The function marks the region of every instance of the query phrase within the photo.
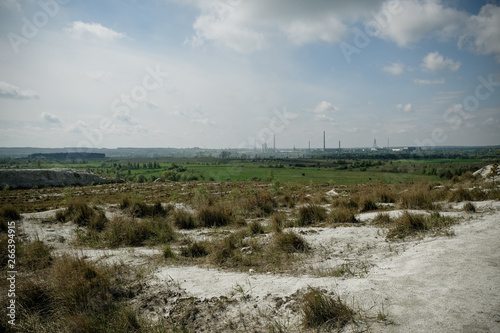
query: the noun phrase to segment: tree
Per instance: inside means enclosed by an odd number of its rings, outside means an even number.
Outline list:
[[[492,164],[490,171],[487,176],[488,178],[492,178],[493,182],[493,187],[495,184],[495,176],[496,178],[499,174],[498,163],[497,164],[496,162]]]

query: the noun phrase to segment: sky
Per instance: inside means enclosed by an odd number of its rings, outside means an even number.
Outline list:
[[[328,147],[369,147],[377,140],[377,146],[411,146],[500,145],[500,1],[430,0],[151,0],[147,1],[129,0],[0,0],[0,147],[79,147],[94,148],[143,147],[260,148],[264,144],[277,147],[322,148],[324,131]]]

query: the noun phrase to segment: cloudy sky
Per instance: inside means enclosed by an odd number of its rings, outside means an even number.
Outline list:
[[[371,146],[375,137],[380,146],[391,145],[500,145],[500,3],[496,1],[438,0],[363,0],[356,1],[324,0],[129,0],[117,1],[49,0],[0,0],[0,146],[63,147],[185,147],[230,148],[271,145],[273,134],[279,147],[321,147],[322,133],[326,131],[327,146],[360,147]]]

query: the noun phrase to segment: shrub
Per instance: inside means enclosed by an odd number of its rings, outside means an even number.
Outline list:
[[[309,250],[309,246],[304,238],[292,231],[287,231],[289,232],[276,233],[273,238],[274,244],[277,249],[286,253],[302,252],[306,252]]]
[[[425,219],[424,215],[411,214],[405,211],[399,218],[395,220],[395,226],[388,232],[387,238],[398,238],[403,239],[410,235],[423,231],[428,229]]]
[[[376,215],[372,222],[373,225],[377,225],[384,226],[389,225],[393,222],[389,214],[385,213],[380,213]]]
[[[359,201],[358,205],[360,213],[374,210],[378,209],[378,208],[374,200],[371,198],[367,196],[362,196]]]
[[[185,210],[181,209],[177,209],[173,211],[172,218],[175,226],[181,229],[193,229],[197,227],[194,215],[191,213]]]
[[[0,216],[1,216],[7,220],[11,221],[12,220],[20,220],[21,218],[20,214],[18,212],[11,203],[6,205],[4,205],[0,211]]]
[[[435,207],[432,196],[431,195],[431,191],[429,187],[421,186],[414,186],[414,187],[405,192],[401,194],[399,203],[399,207],[403,209],[434,209]]]
[[[271,227],[273,231],[278,233],[281,232],[282,232],[282,227],[283,229],[285,223],[286,217],[283,213],[279,212],[280,213],[274,213],[271,217]]]
[[[0,232],[7,232],[8,230],[8,223],[4,217],[0,215]]]
[[[254,221],[249,224],[249,226],[250,232],[253,234],[264,234],[265,232],[263,227],[258,221]]]
[[[375,202],[386,203],[394,203],[396,200],[396,196],[388,186],[380,185],[374,189],[372,197],[377,201]]]
[[[274,198],[267,192],[260,190],[262,191],[256,191],[247,195],[247,196],[242,197],[240,204],[246,214],[250,216],[262,217],[271,215],[274,211],[277,204]]]
[[[298,215],[299,213],[299,217],[297,221],[297,225],[301,227],[324,221],[327,216],[327,212],[325,208],[314,204],[309,204],[299,208]]]
[[[234,216],[232,212],[228,209],[224,208],[220,206],[207,206],[200,209],[198,213],[198,220],[201,226],[206,227],[216,227],[225,226],[229,224],[234,221]]]
[[[440,215],[438,212],[434,212],[428,216],[415,214],[411,214],[405,211],[398,219],[394,220],[394,225],[390,230],[387,236],[388,239],[394,238],[405,239],[406,237],[429,231],[433,231],[437,234],[442,231],[445,230],[452,225],[456,223],[456,219]]]
[[[355,312],[341,300],[339,296],[336,298],[326,295],[320,290],[315,288],[311,288],[310,291],[303,296],[301,308],[303,316],[302,320],[305,327],[310,328],[317,328],[322,327],[335,328],[339,330],[348,323],[354,321]]]
[[[20,256],[19,261],[20,265],[26,267],[31,270],[35,270],[42,269],[48,267],[52,260],[50,252],[50,247],[46,245],[46,244],[39,240],[35,240],[35,241],[22,244],[20,251]]]
[[[169,258],[175,258],[176,256],[175,252],[172,250],[169,244],[168,244],[163,247],[163,254],[164,258],[168,259]]]
[[[465,203],[462,209],[463,211],[468,212],[476,212],[476,208],[475,205],[470,202],[466,202],[468,203]]]
[[[226,265],[231,264],[235,265],[239,265],[243,262],[243,257],[240,249],[246,246],[244,240],[247,234],[244,230],[239,232],[233,233],[221,240],[213,243],[211,251],[212,253],[210,258],[212,262],[218,265]]]
[[[472,196],[469,190],[467,190],[461,187],[459,187],[455,190],[449,192],[449,201],[454,202],[469,201],[473,200]]]
[[[357,222],[355,216],[352,211],[344,207],[337,207],[339,208],[332,209],[332,210],[329,215],[329,217],[333,223],[353,223]]]
[[[208,251],[206,247],[203,243],[194,241],[195,242],[190,242],[190,244],[186,247],[181,248],[181,255],[185,257],[189,257],[194,258],[203,257],[207,255],[208,255]]]
[[[66,209],[62,211],[58,211],[56,214],[56,219],[61,222],[72,221],[81,227],[87,227],[93,230],[99,231],[103,230],[105,225],[107,224],[108,220],[103,211],[98,209],[94,209],[90,207],[81,199],[71,199]]]
[[[112,247],[125,246],[138,246],[160,244],[164,244],[175,239],[176,237],[174,229],[166,219],[158,218],[152,218],[141,221],[121,217],[117,216],[110,221],[102,232],[95,235],[97,241],[97,245],[104,245]],[[88,233],[80,239],[85,242],[93,235]]]

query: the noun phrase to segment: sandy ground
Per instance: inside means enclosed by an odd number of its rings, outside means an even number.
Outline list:
[[[196,267],[156,266],[132,303],[140,312],[153,319],[168,318],[181,321],[189,320],[196,331],[222,331],[232,329],[243,331],[253,327],[278,328],[291,332],[301,332],[299,298],[310,287],[319,287],[332,294],[338,295],[362,314],[358,324],[347,327],[345,331],[394,332],[500,332],[500,201],[474,202],[477,213],[460,213],[462,204],[453,205],[442,214],[459,216],[461,223],[453,227],[455,235],[451,237],[432,237],[406,242],[386,242],[384,230],[369,226],[329,228],[298,228],[312,247],[313,251],[294,274],[264,274],[229,272],[212,268]],[[22,228],[25,235],[43,240],[54,246],[55,251],[76,253],[97,261],[122,262],[132,265],[145,265],[160,253],[159,249],[134,248],[108,250],[76,249],[69,245],[77,228],[71,223],[61,224],[50,222],[56,211],[23,215]],[[319,273],[347,262],[356,268],[356,275],[348,277],[323,277]],[[369,221],[378,213],[367,213],[358,216],[358,220]],[[386,313],[388,320],[383,322],[375,320],[379,313]],[[391,215],[397,216],[403,211],[390,211]]]

